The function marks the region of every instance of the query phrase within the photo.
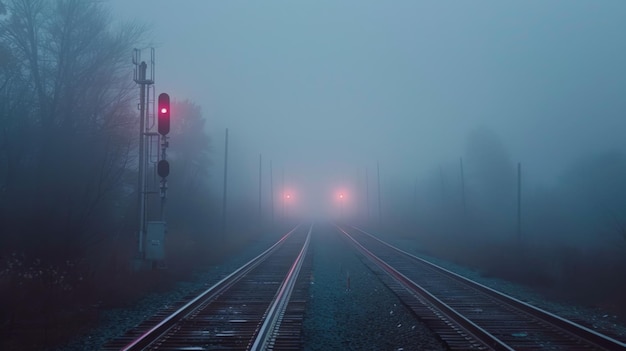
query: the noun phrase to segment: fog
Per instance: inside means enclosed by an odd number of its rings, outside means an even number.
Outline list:
[[[357,225],[386,239],[401,240],[403,249],[475,269],[483,276],[507,279],[568,302],[611,311],[606,315],[626,317],[625,289],[626,245],[626,1],[608,1],[323,1],[0,0],[0,269],[0,327],[9,338],[0,342],[0,350],[28,342],[32,349],[49,349],[76,333],[65,321],[76,317],[76,326],[100,322],[102,309],[133,305],[149,292],[172,289],[176,281],[192,279],[191,273],[224,263],[310,219]],[[172,101],[166,158],[171,169],[166,181],[154,170],[162,152],[153,132],[148,143],[140,143],[139,84],[133,79],[135,47],[147,62],[154,47],[154,93],[168,93]],[[228,128],[227,207],[223,210],[225,136]],[[154,116],[147,117],[148,132],[155,131]],[[23,326],[37,330],[39,336],[21,331]]]
[[[554,184],[560,173],[580,156],[611,150],[624,150],[623,136],[626,106],[626,45],[624,41],[626,4],[614,0],[597,3],[582,1],[521,2],[484,1],[471,3],[400,1],[390,3],[374,1],[257,2],[155,1],[111,1],[116,16],[151,24],[152,35],[145,47],[156,47],[156,91],[169,93],[175,99],[189,99],[201,106],[213,147],[211,174],[216,190],[221,187],[225,127],[230,130],[230,182],[233,200],[256,202],[258,189],[258,156],[263,155],[264,179],[269,183],[269,160],[274,164],[274,189],[279,189],[282,169],[288,186],[298,190],[301,213],[327,213],[335,188],[362,188],[368,168],[371,191],[375,196],[376,162],[380,163],[382,191],[396,187],[412,194],[415,179],[424,179],[444,165],[455,164],[466,155],[471,131],[487,129],[499,137],[512,162],[522,162],[529,183]]]

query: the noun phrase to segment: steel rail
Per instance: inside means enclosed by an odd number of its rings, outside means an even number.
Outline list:
[[[306,253],[307,255],[313,225],[311,225],[307,234],[306,240],[299,254],[278,291],[273,302],[266,313],[264,321],[258,332],[253,344],[249,350],[254,351],[266,350],[270,348],[271,344],[275,337],[275,333],[280,326],[280,323],[286,309],[302,266]]]
[[[366,248],[342,228],[337,227],[361,252],[374,262],[386,272],[405,285],[408,289],[417,293],[424,298],[450,319],[456,322],[479,342],[493,350],[504,351],[515,351],[510,347],[478,325],[474,323],[451,307],[401,273],[374,254]]]
[[[194,310],[208,299],[212,299],[221,294],[229,288],[268,257],[279,247],[284,243],[286,239],[300,227],[300,223],[287,233],[272,246],[236,270],[206,290],[148,330],[121,349],[123,351],[133,351],[142,350],[147,347],[176,324],[191,314]]]
[[[563,331],[596,347],[607,350],[626,350],[626,343],[620,341],[552,313],[544,310],[525,302],[467,278],[409,253],[386,242],[358,227],[352,226],[353,228],[410,259],[425,265],[430,269],[471,287],[524,313],[533,317],[541,320],[551,325],[555,328]]]

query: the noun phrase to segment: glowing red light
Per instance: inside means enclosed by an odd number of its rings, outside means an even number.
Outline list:
[[[161,107],[161,113],[165,114],[166,112],[167,114],[167,108],[163,107],[162,109]]]

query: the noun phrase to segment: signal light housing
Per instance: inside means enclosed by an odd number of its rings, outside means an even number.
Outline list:
[[[168,134],[170,130],[170,96],[166,93],[161,93],[158,97],[158,133],[164,136]]]
[[[164,178],[168,176],[170,172],[170,166],[167,160],[160,160],[157,164],[157,173],[160,177]]]

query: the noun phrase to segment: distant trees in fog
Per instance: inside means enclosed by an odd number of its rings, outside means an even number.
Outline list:
[[[0,1],[6,7],[0,6],[0,222],[3,226],[0,241],[0,255],[26,252],[28,256],[62,261],[100,255],[104,261],[130,254],[135,247],[136,231],[137,146],[139,133],[137,104],[138,88],[133,81],[131,55],[134,49],[145,36],[145,28],[135,23],[116,24],[102,2],[76,0],[58,1],[36,0]],[[166,213],[172,219],[172,223],[192,227],[200,220],[206,225],[209,203],[208,185],[209,141],[204,120],[199,106],[187,100],[179,101],[174,97],[168,159],[171,165]],[[205,231],[196,226],[195,231]]]
[[[451,196],[447,202],[454,205],[424,207],[418,214],[418,229],[415,235],[422,240],[418,250],[477,269],[485,276],[502,278],[540,289],[554,297],[592,306],[603,306],[616,313],[626,313],[626,305],[623,298],[626,285],[623,278],[626,268],[626,154],[615,150],[583,155],[566,167],[553,184],[540,184],[532,179],[523,180],[522,211],[522,238],[518,241],[515,229],[516,219],[515,202],[516,198],[515,167],[507,155],[506,149],[492,132],[480,131],[472,134],[463,160],[467,170],[467,215],[460,211],[460,196]],[[438,204],[440,191],[424,192],[424,203]],[[458,179],[458,168],[446,167],[447,179]],[[427,185],[434,191],[436,183],[434,171]],[[452,183],[451,192],[458,193],[460,188]]]
[[[130,171],[135,160],[134,145],[137,133],[135,112],[130,103],[134,86],[129,71],[132,48],[144,34],[144,28],[133,23],[114,27],[110,14],[96,1],[36,1],[14,0],[5,2],[7,13],[0,18],[0,143],[0,216],[8,234],[2,239],[30,247],[40,245],[40,249],[52,252],[56,250],[73,251],[98,239],[85,233],[105,233],[112,228],[102,224],[119,217],[126,210],[128,189],[123,186],[135,182]]]
[[[584,155],[564,169],[553,185],[540,185],[533,179],[522,179],[522,215],[523,239],[536,243],[549,243],[563,246],[612,245],[617,241],[626,246],[626,164],[626,154],[614,150],[594,154]],[[469,134],[464,156],[467,215],[463,214],[461,203],[460,171],[458,165],[451,164],[433,171],[426,181],[418,184],[420,203],[414,215],[423,224],[427,224],[434,232],[445,232],[482,238],[515,239],[517,196],[517,182],[516,163],[511,158],[505,145],[494,132],[487,129],[478,129]]]
[[[168,193],[167,220],[176,228],[185,230],[193,235],[206,234],[211,216],[216,214],[211,205],[211,196],[208,184],[210,159],[210,140],[205,127],[206,119],[202,117],[201,107],[188,100],[174,101],[172,107],[173,118],[170,147],[168,151],[168,158],[172,166],[171,175],[168,179],[170,191]]]
[[[566,240],[568,239],[587,244],[596,243],[613,242],[617,239],[625,239],[623,230],[626,225],[626,154],[615,150],[582,157],[563,172],[557,189],[561,203],[559,207],[564,213],[562,217],[572,224],[567,233],[562,233],[560,239]]]
[[[473,200],[473,206],[489,207],[493,209],[497,208],[510,210],[515,203],[516,189],[515,163],[512,161],[504,144],[494,132],[485,128],[475,130],[469,134],[467,143],[466,154],[464,158],[466,170],[466,182],[467,192],[474,195]]]

